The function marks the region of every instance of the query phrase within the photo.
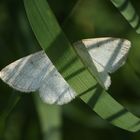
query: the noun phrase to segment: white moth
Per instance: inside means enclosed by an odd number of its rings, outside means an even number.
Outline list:
[[[44,51],[40,51],[38,52],[22,58],[10,64],[0,71],[0,78],[6,83],[10,86],[19,91],[24,92],[30,92],[39,91],[40,96],[43,101],[49,104],[56,104],[61,105],[67,103],[72,100],[75,96],[75,92],[74,91],[63,78],[54,66],[50,60],[47,56]]]
[[[99,82],[101,86],[107,90],[109,87],[111,83],[111,79],[109,75],[109,73],[113,73],[125,63],[127,56],[128,53],[131,46],[131,45],[130,41],[123,39],[107,37],[105,38],[87,39],[82,40],[75,43],[74,44],[76,50],[78,54],[81,58],[84,64],[95,77],[98,82]]]
[[[6,83],[10,86],[17,90],[24,92],[30,92],[39,91],[39,94],[43,101],[50,104],[56,104],[61,105],[70,102],[75,96],[76,95],[74,91],[63,78],[60,74],[47,56],[44,51],[40,51],[38,52],[22,58],[10,64],[0,71],[0,78]],[[131,45],[129,41],[128,40],[113,38],[108,37],[108,38],[87,39],[74,43],[74,45],[78,53],[85,65],[95,77],[99,83],[100,83],[103,88],[108,89],[111,83],[110,77],[108,73],[111,73],[115,71],[125,63],[126,57],[128,53],[129,49]]]

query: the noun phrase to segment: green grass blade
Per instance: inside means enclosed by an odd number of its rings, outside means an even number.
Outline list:
[[[36,105],[39,116],[40,123],[42,127],[41,127],[43,135],[43,140],[61,140],[61,124],[62,126],[61,121],[61,110],[60,106],[51,106],[42,102],[38,96],[35,96]]]
[[[61,29],[56,20],[46,0],[24,0],[25,7],[27,14],[29,20],[34,33],[41,47],[45,50],[47,54],[58,69],[59,71],[62,75],[67,81],[73,89],[77,92],[77,96],[80,96],[82,100],[86,103],[99,115],[104,119],[108,120],[111,123],[123,129],[130,131],[138,131],[140,128],[140,119],[131,113],[116,101],[106,92],[99,86],[98,86],[96,81],[86,68],[85,68],[83,64],[80,60]]]
[[[0,114],[0,134],[3,134],[3,135],[0,136],[0,138],[3,137],[4,133],[5,129],[5,125],[7,120],[7,118],[12,111],[15,107],[19,101],[21,97],[20,95],[17,95],[16,91],[13,91],[13,92],[8,101],[6,106],[2,112]]]
[[[127,130],[130,131],[134,131],[134,132],[140,129],[140,119],[136,117],[136,116],[131,113],[116,101],[106,92],[99,86],[93,91],[94,90],[92,90],[85,94],[81,96],[82,100],[86,103],[100,116],[106,120],[110,122],[114,125]]]
[[[111,0],[112,3],[118,8],[120,12],[128,22],[136,31],[139,35],[140,33],[140,19],[134,8],[129,0]]]

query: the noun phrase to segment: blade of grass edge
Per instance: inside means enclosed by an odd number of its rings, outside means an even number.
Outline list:
[[[140,33],[140,19],[134,8],[129,0],[110,0],[117,9],[118,7],[118,9],[123,16],[128,22],[135,30],[139,35]]]

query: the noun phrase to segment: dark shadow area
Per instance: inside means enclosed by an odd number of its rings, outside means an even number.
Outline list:
[[[74,58],[61,69],[60,70],[62,73],[66,71],[64,70],[68,70],[66,69],[71,66],[71,65],[77,61],[78,57],[76,57]]]
[[[81,73],[86,70],[86,68],[82,68],[76,71],[70,75],[64,78],[67,80],[68,80]]]
[[[79,97],[84,95],[89,92],[95,89],[96,87],[97,89],[97,84],[93,86],[85,91],[78,95]]]
[[[121,110],[115,114],[114,114],[106,119],[107,121],[111,122],[116,119],[129,112],[128,111],[128,110],[124,108],[124,109]]]
[[[48,56],[52,62],[57,68],[59,71],[62,70],[67,69],[65,68],[69,65],[67,64],[71,64],[72,59],[73,60],[76,61],[76,58],[72,56],[72,57],[67,56],[67,50],[68,50],[70,45],[67,40],[67,39],[64,34],[63,32],[60,32],[53,41],[53,43],[49,46],[47,46],[49,47],[45,49],[47,50],[45,50]],[[69,62],[68,61],[65,62],[68,62],[62,65],[61,63],[59,63],[60,60],[64,59],[62,60],[66,59],[67,61],[69,59]]]
[[[97,86],[96,91],[94,93],[87,103],[92,109],[93,109],[96,104],[98,101],[98,100],[100,97],[103,91],[102,87],[98,85]]]

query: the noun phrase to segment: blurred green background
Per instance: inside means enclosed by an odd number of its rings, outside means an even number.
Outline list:
[[[140,132],[135,133],[131,133],[113,126],[106,121],[102,119],[93,112],[92,112],[88,106],[83,103],[80,99],[76,99],[72,102],[61,107],[44,105],[40,100],[36,98],[35,94],[23,94],[13,90],[1,81],[0,82],[0,136],[1,140],[74,140],[99,140],[103,139],[126,140],[140,140]],[[57,1],[55,0],[48,0],[49,3],[60,25],[71,43],[84,38],[109,37],[117,37],[129,39],[132,43],[132,47],[126,64],[120,69],[112,75],[112,84],[109,90],[109,92],[112,96],[129,110],[138,116],[140,116],[139,102],[140,96],[140,54],[139,56],[140,48],[140,35],[136,34],[136,33],[109,0],[68,0],[70,1],[62,0]],[[12,62],[22,57],[41,49],[38,44],[33,34],[27,19],[24,7],[23,1],[19,0],[1,0],[0,3],[0,69]],[[140,15],[140,1],[134,0],[132,2],[136,10],[138,15]],[[15,103],[14,107],[11,106],[11,98],[15,99]],[[20,96],[17,100],[13,97],[18,94]]]

